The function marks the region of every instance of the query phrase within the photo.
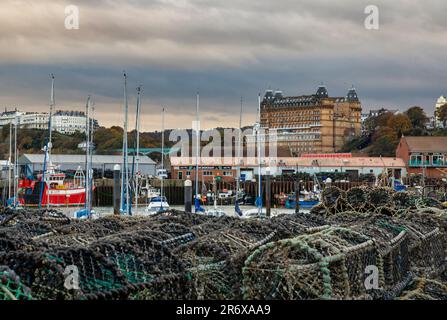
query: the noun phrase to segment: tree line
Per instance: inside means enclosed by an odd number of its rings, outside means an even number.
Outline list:
[[[368,118],[363,125],[363,134],[346,143],[342,151],[347,152],[358,152],[366,154],[370,156],[395,156],[395,152],[400,139],[403,135],[410,136],[432,136],[447,135],[447,104],[440,107],[437,113],[438,118],[443,125],[443,128],[432,128],[428,125],[430,121],[422,107],[416,106],[410,108],[404,112],[395,114],[384,109],[380,110],[378,115]]]

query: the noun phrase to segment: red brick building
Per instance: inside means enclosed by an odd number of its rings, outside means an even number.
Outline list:
[[[403,159],[407,167],[407,171],[409,175],[414,174],[423,174],[425,169],[425,176],[429,178],[447,178],[447,137],[442,137],[422,136],[420,137],[402,137],[396,151],[396,157]]]

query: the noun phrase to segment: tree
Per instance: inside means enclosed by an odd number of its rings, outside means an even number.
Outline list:
[[[387,126],[392,129],[395,133],[397,138],[403,137],[401,136],[411,131],[412,127],[411,121],[410,121],[409,117],[405,114],[397,114],[388,119]]]
[[[391,136],[387,135],[382,135],[384,136],[379,136],[372,145],[370,150],[369,153],[370,156],[394,156],[398,142],[398,140]]]
[[[443,123],[443,128],[446,129],[447,127],[447,104],[445,104],[441,106],[437,112],[437,116],[439,120]]]
[[[418,106],[415,106],[410,108],[404,113],[407,115],[411,122],[413,129],[426,129],[426,124],[428,120],[428,118],[422,108]]]
[[[380,127],[388,126],[387,125],[388,120],[394,115],[390,112],[382,111],[381,110],[378,116],[370,117],[366,120],[364,125],[366,129],[366,131],[370,134],[374,134],[375,131]]]

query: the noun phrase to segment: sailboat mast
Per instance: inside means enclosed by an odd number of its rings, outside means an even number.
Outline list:
[[[240,104],[240,108],[239,127],[238,137],[237,156],[237,171],[236,176],[237,174],[236,183],[237,181],[236,200],[240,189],[240,175],[241,149],[242,128],[242,119],[243,103],[243,99],[241,96]]]
[[[139,175],[140,145],[140,118],[141,96],[141,87],[140,85],[137,89],[137,95],[136,118],[136,126],[135,124],[136,136],[135,142],[136,144],[136,148],[133,161],[134,161],[135,165],[135,206],[136,210],[138,209],[139,187]]]
[[[39,209],[42,205],[43,194],[46,186],[45,178],[46,180],[47,163],[50,159],[50,152],[52,145],[51,138],[52,140],[52,111],[55,103],[54,92],[54,86],[55,78],[53,74],[51,74],[51,86],[50,107],[50,111],[48,123],[49,136],[44,147],[44,160],[42,173],[41,184],[41,188],[39,198]],[[48,185],[47,196],[47,208],[49,208],[50,204],[49,189]]]
[[[18,118],[16,115],[15,119],[14,134],[14,182],[14,200],[13,198],[14,203],[13,207],[16,208],[17,203],[18,183],[18,159],[17,140],[17,130],[18,122]]]
[[[128,141],[127,137],[128,127],[128,109],[127,86],[127,75],[128,74],[124,73],[124,117],[123,140],[123,164],[121,192],[122,206],[121,205],[122,210],[127,215],[131,215],[129,204],[129,186],[128,157]]]
[[[197,93],[196,104],[196,154],[196,160],[195,181],[195,198],[198,198],[199,190],[199,163],[200,143],[200,120],[199,115],[200,101],[200,97],[199,93]]]
[[[12,130],[13,122],[12,120],[9,126],[9,152],[8,171],[8,197],[7,199],[11,198],[11,192],[12,194],[11,186],[12,188],[11,184],[12,180],[11,181],[12,167]]]
[[[165,108],[163,108],[162,111],[162,137],[161,156],[161,169],[162,167],[161,173],[162,171],[161,178],[161,188],[160,192],[161,198],[161,210],[163,210],[164,184],[164,144],[165,118]]]
[[[94,102],[91,104],[89,120],[90,126],[90,134],[89,161],[91,174],[90,177],[89,189],[88,191],[90,195],[90,218],[93,207],[93,178],[94,180],[93,173],[93,156],[94,146],[93,142],[94,136],[94,121],[93,123],[95,109],[94,104]]]
[[[90,149],[90,107],[89,109],[90,103],[90,96],[88,96],[86,104],[86,148],[85,169],[86,173],[85,186],[85,208],[87,211],[88,216],[90,216],[91,209],[90,192],[90,177],[91,173],[90,166],[90,155],[89,157]]]
[[[53,74],[51,74],[51,80],[52,78],[51,87],[51,95],[50,104],[49,123],[49,139],[47,147],[48,147],[49,159],[51,155],[52,141],[52,124],[53,126],[52,120],[53,114],[53,110],[55,106],[55,88],[54,86],[55,82],[55,78]]]

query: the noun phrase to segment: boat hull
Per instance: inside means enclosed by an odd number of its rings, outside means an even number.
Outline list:
[[[29,188],[25,190],[25,195],[19,200],[23,205],[27,207],[47,206],[56,207],[79,206],[85,205],[86,195],[85,188],[77,188],[52,189],[48,189],[46,186],[43,191],[41,203],[40,203],[41,184],[36,183],[33,189]]]
[[[312,208],[320,203],[316,199],[315,201],[311,200],[300,200],[299,203],[300,208]],[[286,203],[286,208],[289,209],[295,209],[296,205],[296,201],[294,200],[287,200]]]

